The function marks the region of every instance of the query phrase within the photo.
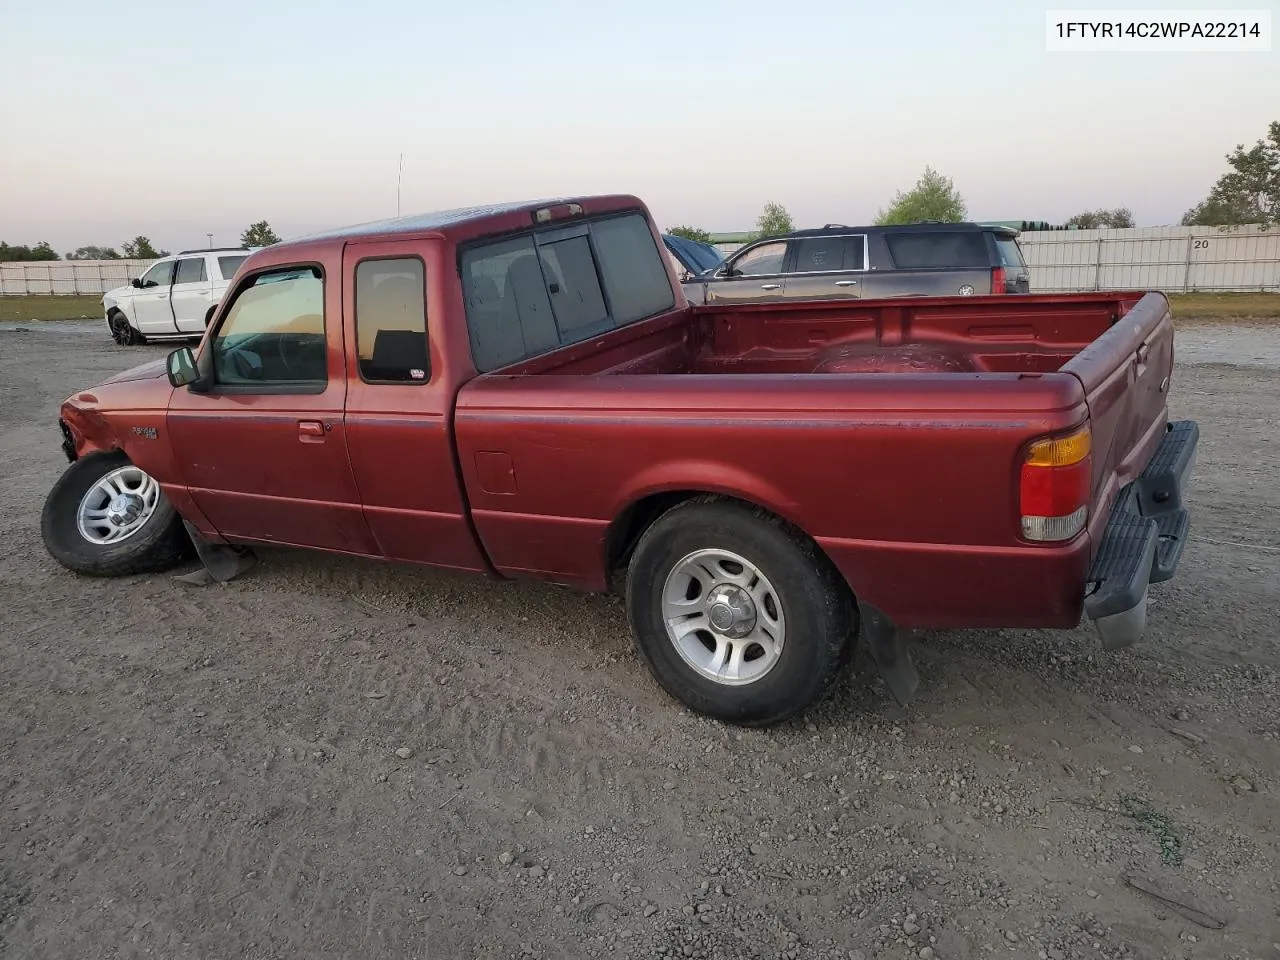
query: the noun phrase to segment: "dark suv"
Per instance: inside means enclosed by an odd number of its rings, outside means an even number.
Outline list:
[[[754,241],[726,258],[725,262],[684,282],[684,291],[691,302],[975,295],[1030,292],[1029,274],[1017,241],[1018,231],[1008,227],[966,223],[923,222],[908,225],[855,227],[833,225]]]

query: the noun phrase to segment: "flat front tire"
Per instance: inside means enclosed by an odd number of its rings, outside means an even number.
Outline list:
[[[62,565],[80,574],[108,577],[168,570],[192,555],[193,549],[180,518],[154,479],[134,465],[123,452],[116,452],[90,454],[71,464],[51,489],[42,510],[41,531],[46,550]]]
[[[794,716],[826,695],[845,662],[856,627],[856,609],[845,583],[812,541],[768,513],[726,500],[700,499],[681,504],[660,517],[640,538],[629,564],[626,589],[628,613],[637,648],[656,680],[668,693],[697,712],[741,725],[766,726]]]

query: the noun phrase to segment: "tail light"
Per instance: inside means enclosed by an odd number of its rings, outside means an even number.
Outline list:
[[[1003,266],[992,268],[991,283],[991,290],[992,294],[1005,294],[1007,290],[1006,272]]]
[[[1047,542],[1059,542],[1073,539],[1084,527],[1087,521],[1091,478],[1091,432],[1088,424],[1067,435],[1037,439],[1026,447],[1020,474],[1020,506],[1022,535],[1029,540]]]

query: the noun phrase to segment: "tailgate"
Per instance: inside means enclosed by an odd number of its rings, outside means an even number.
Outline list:
[[[1126,314],[1118,318],[1108,330],[1060,369],[1076,377],[1085,391],[1092,430],[1092,476],[1090,506],[1090,529],[1096,534],[1120,488],[1140,474],[1164,436],[1168,416],[1167,397],[1173,365],[1173,325],[1167,299],[1159,292],[1149,292]]]

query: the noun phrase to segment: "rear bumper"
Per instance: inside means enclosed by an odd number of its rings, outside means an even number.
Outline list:
[[[1195,465],[1199,431],[1196,421],[1171,422],[1159,447],[1141,474],[1119,492],[1089,569],[1083,610],[1098,632],[1104,649],[1119,649],[1135,643],[1145,632],[1149,584],[1171,579],[1180,560],[1189,530],[1189,513],[1182,500]]]

